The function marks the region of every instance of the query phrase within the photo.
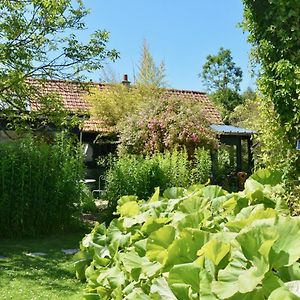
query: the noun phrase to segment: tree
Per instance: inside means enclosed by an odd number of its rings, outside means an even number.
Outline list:
[[[249,40],[253,46],[253,56],[257,62],[261,65],[261,74],[258,82],[260,90],[264,96],[268,98],[273,102],[275,111],[278,115],[281,124],[285,129],[291,141],[299,136],[300,122],[300,58],[300,34],[299,25],[300,3],[298,0],[280,0],[274,1],[264,0],[258,1],[248,0],[244,0],[245,9],[244,12],[244,28],[249,31]]]
[[[129,86],[116,83],[115,80],[110,81],[110,85],[107,89],[100,91],[97,89],[93,90],[87,98],[87,100],[91,103],[92,107],[91,112],[93,116],[104,121],[108,125],[114,127],[126,117],[139,109],[141,103],[143,103],[158,100],[163,92],[162,88],[165,86],[165,70],[163,62],[158,66],[157,66],[149,50],[148,44],[144,41],[140,61],[138,68],[139,72],[135,79],[135,86]],[[115,79],[115,75],[109,78]]]
[[[267,167],[274,169],[278,169],[284,172],[287,185],[294,196],[295,202],[299,202],[300,188],[300,151],[295,150],[296,140],[300,138],[300,33],[299,26],[300,4],[299,0],[279,0],[275,1],[265,0],[256,1],[252,0],[243,0],[244,4],[244,29],[249,31],[249,40],[253,46],[252,55],[254,63],[258,63],[261,67],[260,75],[258,81],[258,86],[262,96],[262,109],[265,113],[265,118],[266,122],[262,132],[262,139],[264,139],[264,144],[262,148],[262,157]]]
[[[157,66],[150,52],[149,47],[149,46],[146,41],[144,41],[142,49],[141,56],[138,68],[138,74],[135,79],[136,83],[139,84],[146,86],[152,86],[158,88],[162,88],[166,86],[166,82],[165,77],[166,79],[165,70],[165,66],[164,62],[162,62]]]
[[[235,107],[243,102],[243,100],[239,93],[240,85],[242,78],[242,72],[241,68],[237,67],[233,61],[230,50],[222,48],[221,47],[217,55],[208,55],[206,62],[203,66],[202,73],[199,75],[203,78],[203,82],[211,93],[211,97],[214,102],[219,106],[225,120],[230,113]]]
[[[242,78],[242,72],[241,68],[236,66],[233,60],[230,49],[225,49],[221,47],[216,55],[208,55],[206,59],[206,63],[203,65],[203,69],[201,75],[204,83],[208,90],[208,91],[213,92],[221,90],[225,90],[230,89],[235,91],[239,91]]]
[[[56,108],[53,95],[46,96],[40,92],[43,80],[50,79],[75,79],[80,80],[84,78],[84,74],[101,68],[103,61],[108,58],[114,60],[119,56],[115,50],[107,50],[107,44],[110,34],[106,31],[97,31],[92,34],[90,40],[86,43],[79,42],[76,37],[76,32],[85,29],[84,18],[88,13],[81,0],[28,0],[24,1],[10,0],[2,0],[0,4],[0,102],[6,116],[12,110],[18,114],[28,115],[28,100],[33,99],[38,101],[42,108],[47,106]],[[29,83],[29,78],[37,78],[42,79],[37,86]]]

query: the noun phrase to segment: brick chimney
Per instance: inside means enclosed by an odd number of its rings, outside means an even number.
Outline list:
[[[124,74],[122,84],[123,84],[129,87],[130,85],[130,81],[128,79],[128,75],[126,74]]]

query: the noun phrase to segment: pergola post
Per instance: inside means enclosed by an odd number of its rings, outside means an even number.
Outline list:
[[[242,152],[241,137],[237,137],[236,142],[236,152],[237,164],[236,168],[237,166],[237,172],[238,172],[242,171]]]
[[[252,174],[254,167],[254,161],[253,154],[252,150],[253,144],[251,137],[249,137],[251,136],[247,137],[248,155],[248,175]]]

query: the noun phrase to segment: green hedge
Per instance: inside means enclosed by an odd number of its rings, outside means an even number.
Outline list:
[[[199,148],[195,153],[194,161],[189,161],[186,151],[177,151],[161,153],[157,153],[153,156],[131,155],[125,155],[112,161],[111,166],[106,175],[106,187],[103,197],[109,201],[109,206],[112,210],[115,208],[117,200],[124,195],[135,195],[142,199],[147,199],[154,191],[158,186],[163,190],[173,186],[179,186],[186,187],[194,183],[204,183],[209,180],[211,173],[211,161],[209,151]]]
[[[10,143],[0,143],[0,236],[31,236],[46,233],[53,232],[67,228],[72,223],[72,217],[78,208],[80,203],[81,191],[80,180],[83,175],[83,163],[81,151],[72,141],[62,135],[58,135],[53,143],[50,144],[36,138],[30,137]]]

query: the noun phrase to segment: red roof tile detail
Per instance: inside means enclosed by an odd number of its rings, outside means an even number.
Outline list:
[[[221,117],[220,113],[212,103],[206,93],[197,91],[184,90],[168,89],[165,92],[166,95],[171,97],[172,96],[178,96],[183,99],[189,100],[193,100],[198,101],[203,104],[203,112],[206,118],[210,124],[224,124]]]
[[[50,93],[58,94],[60,96],[65,108],[71,112],[81,115],[88,114],[91,107],[85,98],[88,94],[90,89],[95,88],[102,90],[109,88],[109,84],[105,84],[92,82],[77,82],[58,80],[48,80],[44,82],[32,79],[28,82],[38,87],[42,95]],[[203,110],[207,119],[210,124],[223,124],[221,116],[219,112],[210,101],[206,93],[197,91],[166,89],[165,94],[167,97],[172,96],[179,96],[184,99],[194,100],[203,103]],[[101,120],[90,119],[85,121],[81,131],[88,132],[108,132],[110,131]],[[34,110],[39,109],[38,103],[32,100],[31,105],[31,109]]]

